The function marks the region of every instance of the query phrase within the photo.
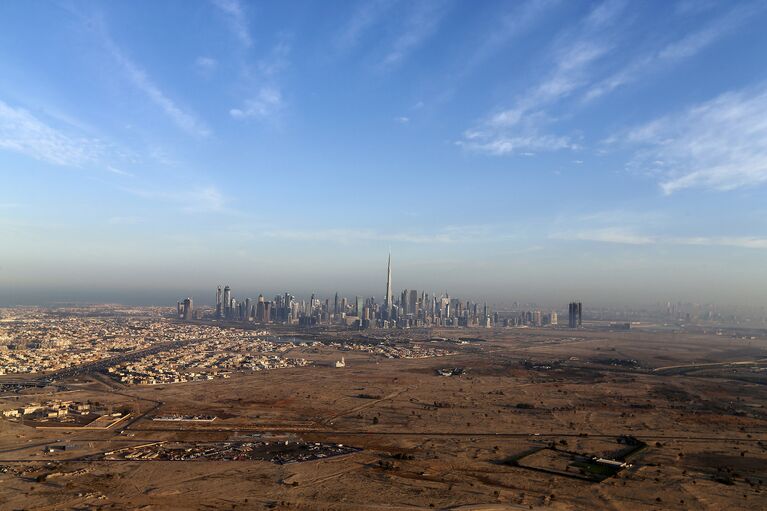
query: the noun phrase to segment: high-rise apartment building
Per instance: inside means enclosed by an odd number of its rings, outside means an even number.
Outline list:
[[[182,316],[184,321],[188,321],[192,319],[193,307],[192,298],[186,298],[183,302],[183,316]]]
[[[231,294],[231,290],[229,285],[224,286],[223,304],[224,302],[224,317],[228,319],[232,317],[231,307],[231,303],[232,299]]]
[[[577,328],[582,326],[582,302],[570,302],[568,309],[568,326],[571,328]]]
[[[409,294],[408,303],[408,308],[407,313],[409,314],[416,315],[418,307],[418,294],[417,290],[410,290]]]

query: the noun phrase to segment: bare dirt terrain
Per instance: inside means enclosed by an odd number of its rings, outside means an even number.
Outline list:
[[[434,345],[452,349],[455,355],[413,359],[386,359],[367,352],[341,351],[334,347],[295,346],[289,355],[312,360],[312,366],[233,374],[231,378],[164,385],[123,385],[99,373],[78,376],[77,381],[1,394],[3,410],[28,399],[89,399],[124,407],[133,413],[115,428],[85,431],[40,429],[19,420],[0,419],[0,509],[310,509],[343,510],[454,509],[459,510],[564,509],[765,509],[767,501],[767,341],[700,334],[536,329],[431,330],[426,338],[472,338],[462,343],[434,341]],[[626,465],[599,482],[584,477],[596,464],[575,460],[573,454],[614,459],[625,446],[617,441],[623,434],[647,445],[626,459]],[[322,458],[282,463],[267,461],[269,445],[293,452],[318,443]],[[190,459],[169,461],[146,444],[173,446],[174,457],[189,453]],[[217,416],[209,422],[151,420],[154,416]],[[261,459],[248,459],[246,447],[255,442]],[[451,377],[436,374],[442,368],[463,369]],[[359,449],[334,453],[338,444]],[[332,367],[342,354],[345,368]],[[51,445],[64,446],[63,450],[44,452]],[[528,451],[536,454],[514,461]]]

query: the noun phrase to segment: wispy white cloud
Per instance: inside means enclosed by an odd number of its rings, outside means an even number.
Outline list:
[[[717,0],[680,0],[675,4],[675,9],[676,14],[685,15],[693,15],[710,10],[718,5]]]
[[[210,135],[210,130],[194,114],[181,108],[164,92],[157,86],[144,70],[140,67],[123,52],[111,38],[102,25],[101,35],[106,48],[112,57],[119,65],[132,84],[143,93],[169,117],[179,128],[193,135],[203,137]]]
[[[649,236],[638,234],[632,230],[622,227],[607,227],[573,232],[568,231],[555,233],[549,236],[554,239],[605,242],[606,243],[611,243],[635,245],[643,245],[655,243],[655,239]]]
[[[594,211],[574,216],[570,213],[559,215],[556,220],[558,223],[567,224],[571,223],[574,217],[578,223],[583,224],[594,225],[602,227],[611,227],[617,224],[624,226],[635,226],[639,224],[643,226],[659,226],[668,222],[668,216],[659,211],[647,210],[623,209],[610,209],[608,210]]]
[[[547,78],[520,97],[513,108],[502,110],[492,115],[489,121],[490,125],[500,127],[514,126],[522,122],[528,114],[567,96],[586,82],[585,73],[589,65],[609,51],[609,46],[588,38],[573,41],[562,47],[557,49],[552,73]]]
[[[543,19],[544,15],[560,4],[563,0],[528,0],[524,2],[510,2],[504,5],[504,11],[496,15],[495,26],[482,33],[482,40],[467,61],[461,63],[465,73],[489,57],[514,39],[523,35],[529,31],[539,22]]]
[[[527,156],[535,156],[534,151],[547,152],[565,149],[577,149],[578,145],[568,137],[537,133],[533,132],[521,135],[510,135],[495,133],[486,134],[482,132],[474,132],[470,131],[464,134],[464,139],[456,142],[457,145],[470,150],[497,156],[515,153]]]
[[[589,31],[597,31],[605,28],[613,24],[617,18],[623,15],[628,3],[628,0],[604,0],[593,9],[589,13],[585,21],[585,29]]]
[[[23,108],[13,107],[0,100],[0,148],[17,152],[42,161],[64,166],[79,167],[94,163],[100,159],[104,152],[104,146],[99,140],[75,136],[64,132],[50,126]]]
[[[394,121],[400,124],[407,124],[410,122],[410,118],[406,116],[398,116],[400,117],[395,117]]]
[[[290,63],[290,55],[292,48],[288,37],[283,35],[279,39],[270,49],[266,55],[258,61],[257,69],[259,77],[270,79],[275,77],[289,67]]]
[[[683,112],[662,117],[635,128],[620,136],[611,137],[607,142],[621,142],[635,148],[635,154],[628,168],[656,177],[664,193],[669,194],[688,188],[706,188],[725,191],[748,186],[753,186],[767,182],[767,85],[763,84],[757,87],[735,92],[729,92],[704,103],[693,106]]]
[[[548,235],[550,239],[576,241],[585,241],[623,245],[694,246],[718,246],[748,248],[767,248],[767,237],[761,236],[706,236],[667,234],[655,234],[666,230],[671,218],[663,212],[650,210],[634,210],[614,209],[577,215],[560,215],[553,224],[561,228]],[[572,229],[572,225],[587,226],[579,229]]]
[[[385,233],[369,229],[324,229],[322,230],[288,230],[268,231],[264,233],[266,237],[295,241],[316,241],[346,243],[357,241],[382,241],[416,243],[448,243],[453,241],[449,235],[439,234],[418,234],[396,233]]]
[[[279,84],[279,76],[290,64],[289,56],[291,51],[291,47],[284,35],[264,57],[259,60],[254,68],[244,70],[245,80],[254,85],[250,87],[251,92],[242,102],[241,106],[230,109],[229,114],[236,119],[242,119],[251,118],[264,120],[272,118],[281,112],[285,106],[282,90]]]
[[[107,223],[114,225],[136,225],[144,222],[145,220],[144,218],[136,216],[116,216],[108,218]]]
[[[673,243],[689,245],[718,246],[724,246],[744,248],[767,249],[767,238],[761,237],[746,236],[732,237],[724,236],[726,237],[697,237],[675,238],[670,239]]]
[[[154,146],[149,148],[147,156],[153,161],[165,166],[170,167],[177,167],[181,165],[181,162],[169,153],[165,148],[158,146]]]
[[[280,90],[276,88],[267,86],[261,88],[253,98],[245,100],[243,107],[231,109],[230,114],[234,119],[255,118],[263,119],[270,117],[281,110],[283,106],[282,96]]]
[[[114,174],[127,177],[135,177],[133,173],[128,172],[118,168],[111,165],[107,165],[106,167],[107,171],[108,171]]]
[[[203,56],[199,56],[195,61],[195,67],[198,73],[207,78],[211,76],[217,70],[218,66],[218,61],[211,57]]]
[[[435,0],[422,0],[418,2],[413,2],[401,30],[394,39],[389,50],[384,57],[381,63],[381,67],[388,68],[399,63],[426,40],[435,34],[443,17],[447,10],[447,3]]]
[[[677,40],[666,44],[660,48],[648,54],[639,56],[619,70],[591,86],[583,96],[584,101],[590,101],[609,93],[623,86],[646,77],[648,73],[671,65],[679,61],[692,57],[731,33],[754,17],[761,10],[767,6],[763,1],[749,4],[739,4],[723,16],[718,16],[702,28],[692,32]]]
[[[457,144],[465,149],[497,155],[529,151],[551,151],[577,148],[567,136],[545,134],[544,130],[552,119],[545,111],[548,107],[571,95],[575,91],[588,83],[587,71],[591,65],[611,51],[614,47],[605,37],[606,30],[617,21],[625,6],[623,1],[609,0],[600,4],[588,13],[575,32],[567,31],[558,37],[552,49],[552,71],[537,84],[518,96],[512,107],[498,110],[480,123],[478,127],[466,131]]]
[[[511,236],[495,233],[487,226],[450,226],[430,232],[386,232],[373,229],[332,229],[298,230],[284,229],[264,232],[265,237],[295,241],[309,241],[332,242],[347,244],[353,242],[372,241],[395,242],[421,244],[455,244],[485,242],[507,239]]]
[[[123,189],[127,192],[138,197],[151,200],[157,200],[175,205],[185,212],[192,213],[203,213],[207,212],[224,213],[233,213],[229,206],[229,201],[217,187],[213,186],[200,186],[195,188],[176,190],[140,189]]]
[[[358,3],[355,11],[346,25],[340,33],[335,37],[335,45],[338,49],[346,51],[357,45],[368,29],[377,24],[386,13],[396,2],[396,0],[374,0],[367,2],[362,2]]]
[[[225,16],[230,29],[232,33],[241,44],[247,48],[252,47],[253,42],[249,32],[247,15],[242,4],[239,0],[211,0],[212,4],[220,10]]]
[[[348,52],[358,46],[368,34],[380,29],[388,35],[381,44],[385,49],[376,66],[379,70],[388,70],[399,64],[428,39],[435,34],[449,6],[449,2],[441,0],[424,0],[417,2],[403,2],[396,0],[376,0],[369,2],[362,2],[358,4],[349,21],[337,35],[334,42],[336,49],[341,52]],[[402,12],[393,17],[387,16],[395,7]],[[385,30],[380,27],[384,24],[388,24]]]
[[[657,236],[641,234],[632,229],[621,227],[607,227],[603,228],[573,232],[561,232],[552,234],[549,238],[564,240],[587,241],[626,245],[676,245],[724,247],[731,247],[755,249],[767,249],[767,237],[749,236]]]

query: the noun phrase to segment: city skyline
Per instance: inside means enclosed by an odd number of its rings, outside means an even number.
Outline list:
[[[0,305],[70,301],[163,304],[191,294],[202,299],[211,282],[237,282],[241,289],[266,292],[380,294],[380,258],[390,246],[397,256],[397,283],[491,300],[563,304],[577,296],[586,303],[631,305],[676,301],[755,307],[767,306],[767,131],[767,69],[763,65],[767,8],[761,1],[716,2],[540,1],[508,2],[396,1],[281,4],[220,0],[193,2],[3,2],[0,7],[0,161],[4,185],[0,190]]]
[[[214,308],[204,300],[202,310],[193,309],[193,297],[177,301],[177,320],[212,320],[235,324],[242,323],[297,325],[301,327],[324,327],[332,325],[357,329],[379,328],[466,327],[532,327],[558,326],[558,312],[564,312],[563,304],[510,301],[494,303],[481,298],[451,295],[447,290],[440,292],[404,288],[399,295],[393,292],[392,273],[391,250],[387,257],[386,288],[380,301],[375,294],[353,295],[353,299],[337,291],[330,296],[313,292],[308,296],[295,295],[289,291],[272,294],[259,292],[257,297],[252,293],[238,296],[230,284],[216,286]],[[633,310],[612,304],[608,306],[597,304],[592,311],[593,318],[599,321],[655,318],[677,321],[720,320],[764,322],[766,308],[752,307],[738,312],[747,314],[740,316],[731,308],[709,303],[688,303],[668,301]],[[570,301],[567,308],[568,328],[581,328],[583,324],[583,302]],[[620,329],[630,328],[630,322],[610,324]]]
[[[294,509],[355,510],[658,509],[767,510],[767,0],[271,0],[1,0],[0,10],[0,509]]]
[[[303,327],[312,327],[332,325],[361,329],[374,328],[402,328],[438,326],[466,327],[477,326],[489,328],[501,324],[500,317],[486,301],[480,310],[479,303],[450,296],[447,292],[439,293],[404,289],[398,300],[393,294],[392,271],[392,259],[390,251],[387,262],[386,287],[383,300],[379,302],[375,296],[355,296],[353,302],[335,292],[332,304],[329,297],[316,296],[313,292],[307,301],[288,292],[278,294],[271,300],[260,292],[257,298],[235,296],[230,285],[217,286],[215,294],[215,308],[207,314],[193,309],[193,300],[190,296],[177,302],[177,318],[185,321],[206,320],[247,323],[253,322],[263,324],[278,323]],[[518,318],[522,324],[532,323],[538,326],[557,324],[557,313],[547,315],[546,322],[538,310],[534,321],[532,311]],[[504,325],[509,326],[509,320],[505,318]],[[516,320],[512,320],[511,325],[517,325]]]

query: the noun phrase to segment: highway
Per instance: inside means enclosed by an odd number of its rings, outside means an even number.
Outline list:
[[[767,363],[767,359],[760,359],[741,361],[722,362],[710,363],[693,363],[689,364],[660,367],[653,370],[654,373],[666,375],[668,374],[673,375],[685,374],[687,372],[698,370],[702,370],[714,368],[722,368],[755,365]]]
[[[569,437],[592,438],[606,438],[613,439],[625,434],[625,431],[608,434],[583,434],[568,432],[551,432],[545,433],[525,432],[452,432],[426,431],[422,432],[406,431],[383,431],[335,430],[304,428],[282,428],[234,427],[232,428],[129,428],[133,432],[141,432],[147,434],[154,432],[212,433],[250,433],[267,432],[275,434],[300,432],[306,434],[328,436],[401,436],[424,437],[486,437],[509,438],[527,438],[536,439]],[[648,441],[666,440],[685,441],[719,441],[746,442],[750,443],[767,441],[767,436],[760,438],[711,436],[679,435],[661,435],[636,433],[642,439]]]

